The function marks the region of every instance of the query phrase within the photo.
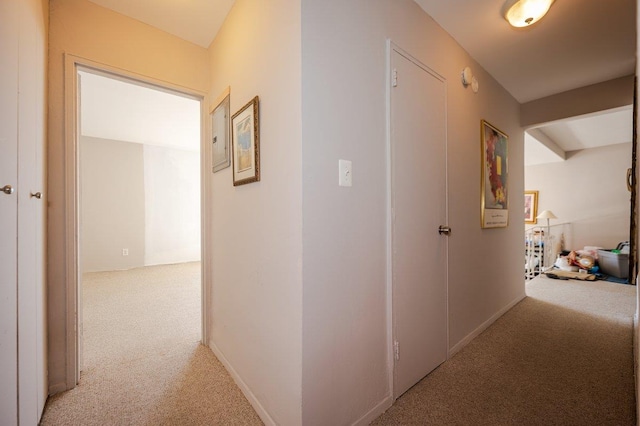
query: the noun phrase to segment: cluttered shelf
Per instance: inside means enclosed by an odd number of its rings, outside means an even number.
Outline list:
[[[581,250],[571,251],[570,252],[564,251],[559,254],[553,265],[554,268],[547,273],[555,274],[561,277],[574,278],[590,280],[594,280],[598,279],[622,283],[628,283],[629,267],[629,242],[625,241],[618,244],[615,249],[605,249],[601,247],[585,247]]]

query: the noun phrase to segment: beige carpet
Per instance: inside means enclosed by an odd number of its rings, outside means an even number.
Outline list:
[[[224,368],[209,349],[199,344],[200,336],[200,263],[148,267],[124,271],[84,274],[83,280],[84,322],[84,367],[79,385],[75,389],[52,397],[47,403],[41,425],[262,425],[261,421]]]
[[[383,415],[372,423],[376,425],[635,425],[635,410],[632,349],[632,319],[635,308],[635,287],[604,282],[560,281],[537,277],[526,285],[528,297],[460,352],[407,392]],[[123,272],[89,274],[84,277],[85,323],[85,369],[77,389],[50,398],[43,417],[42,425],[260,425],[260,420],[212,352],[198,343],[200,326],[199,263],[146,268]]]
[[[476,339],[398,399],[395,405],[372,424],[378,425],[635,425],[632,332],[636,287],[605,282],[563,281],[537,277],[526,285],[528,297],[507,313]]]

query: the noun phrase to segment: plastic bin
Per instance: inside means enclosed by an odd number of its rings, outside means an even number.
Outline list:
[[[598,263],[601,271],[605,274],[624,279],[628,278],[629,260],[629,253],[612,253],[612,250],[598,249]]]

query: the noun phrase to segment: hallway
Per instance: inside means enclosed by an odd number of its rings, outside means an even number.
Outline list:
[[[493,425],[636,425],[632,331],[636,300],[636,286],[604,282],[562,281],[539,277],[527,283],[527,298],[513,308],[476,339],[398,399],[395,405],[375,421],[373,425],[437,425],[456,424]]]

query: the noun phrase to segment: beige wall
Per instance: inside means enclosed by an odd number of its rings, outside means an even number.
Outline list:
[[[447,79],[448,149],[447,162],[449,225],[454,229],[449,239],[449,349],[456,351],[507,308],[524,296],[522,231],[523,175],[523,130],[520,126],[519,104],[446,33],[411,0],[348,1],[334,0],[320,1],[302,0],[303,244],[303,423],[310,425],[367,423],[391,402],[388,378],[391,371],[387,333],[387,249],[386,236],[387,194],[386,113],[387,37]],[[510,224],[506,229],[480,229],[480,119],[485,119],[509,135]],[[353,160],[353,187],[344,192],[337,184],[337,163],[340,158]],[[469,65],[480,82],[478,95],[462,86],[459,72]]]
[[[598,246],[606,248],[614,248],[621,241],[629,241],[630,196],[625,183],[627,169],[631,167],[631,142],[602,147],[568,152],[566,161],[525,167],[525,189],[539,191],[538,211],[551,210],[559,218],[550,221],[551,225],[567,224],[561,227],[565,235],[565,249],[570,250],[581,249],[585,246]],[[537,225],[546,226],[546,220],[540,221]]]
[[[145,194],[143,144],[101,139],[83,136],[80,139],[80,168],[81,194],[80,198],[81,230],[80,254],[81,272],[120,270],[144,266],[145,252]],[[122,256],[122,248],[128,248],[129,256]]]
[[[145,206],[144,229],[144,265],[152,265],[199,261],[201,260],[200,192],[200,152],[145,144],[144,149],[144,198]]]
[[[231,91],[231,114],[235,113],[256,95],[260,96],[260,151],[261,181],[237,187],[232,186],[231,167],[208,176],[207,194],[211,202],[210,221],[212,240],[212,321],[209,334],[211,347],[230,371],[266,424],[296,425],[301,423],[301,302],[302,286],[301,279],[302,245],[301,187],[300,2],[285,0],[237,0],[211,47],[211,99],[215,99],[229,86]]]
[[[65,319],[68,297],[66,290],[65,223],[65,189],[64,80],[64,52],[174,85],[205,93],[209,87],[209,62],[207,50],[156,29],[98,6],[86,0],[50,0],[49,62],[49,124],[48,181],[49,185],[48,214],[48,279],[49,359],[50,391],[56,392],[74,386],[69,380],[67,361],[65,357],[66,338]]]

